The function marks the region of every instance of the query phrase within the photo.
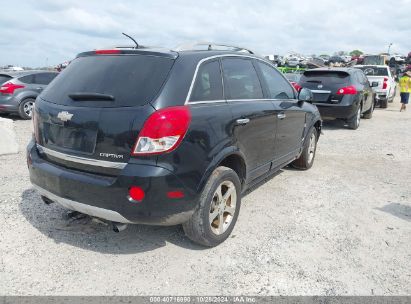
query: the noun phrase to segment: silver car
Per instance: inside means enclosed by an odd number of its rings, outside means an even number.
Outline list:
[[[16,72],[0,72],[0,113],[17,113],[22,119],[31,119],[33,106],[37,97],[41,92],[58,74],[57,72],[47,71],[20,71]]]

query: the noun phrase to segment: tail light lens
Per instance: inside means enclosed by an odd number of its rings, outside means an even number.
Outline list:
[[[0,88],[0,93],[5,94],[13,94],[16,89],[24,88],[25,87],[24,85],[20,85],[14,84],[10,82],[5,82]]]
[[[387,89],[388,83],[387,85],[388,78],[386,77],[384,77],[382,89]]]
[[[292,81],[289,83],[291,83],[293,87],[297,90],[298,93],[302,88],[298,83]]]
[[[345,87],[338,89],[336,94],[339,95],[353,95],[357,94],[357,91],[355,87],[353,86],[349,86]]]
[[[142,155],[148,155],[159,154],[172,151],[172,150],[176,149],[183,139],[187,131],[191,121],[191,114],[189,108],[186,106],[177,106],[163,109],[155,112],[146,120],[137,140],[132,152],[133,156]]]
[[[32,110],[32,115],[33,129],[33,133],[36,143],[39,143],[39,137],[38,120],[37,115],[35,109],[35,103],[34,106]]]

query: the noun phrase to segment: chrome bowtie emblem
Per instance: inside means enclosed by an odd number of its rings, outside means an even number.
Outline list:
[[[320,89],[324,87],[322,86],[324,85],[320,84],[318,85],[318,89]]]
[[[68,121],[69,119],[70,121],[73,116],[74,115],[66,111],[63,111],[58,113],[57,118],[58,118],[64,122]]]

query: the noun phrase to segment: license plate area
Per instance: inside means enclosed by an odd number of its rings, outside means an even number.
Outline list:
[[[46,146],[52,147],[56,147],[61,149],[74,151],[77,152],[81,152],[85,154],[93,154],[95,149],[97,137],[97,131],[92,129],[82,128],[69,127],[62,125],[46,122],[43,125],[43,141]]]

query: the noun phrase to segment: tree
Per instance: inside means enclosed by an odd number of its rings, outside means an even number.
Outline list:
[[[363,54],[364,53],[360,50],[356,49],[357,50],[354,50],[349,53],[349,55],[354,56],[359,56]]]

